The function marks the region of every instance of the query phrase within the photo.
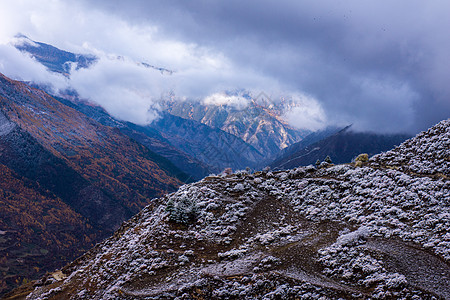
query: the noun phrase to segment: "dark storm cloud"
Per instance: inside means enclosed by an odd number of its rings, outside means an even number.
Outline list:
[[[102,105],[115,116],[143,124],[156,116],[151,110],[157,99],[172,90],[177,96],[202,100],[222,101],[226,90],[247,89],[254,93],[264,92],[275,97],[285,96],[294,98],[302,105],[287,116],[294,125],[318,129],[326,123],[346,125],[353,122],[355,128],[363,130],[390,131],[418,131],[450,116],[450,57],[450,38],[447,32],[450,27],[450,4],[446,1],[401,0],[388,2],[356,0],[338,1],[266,1],[176,1],[112,0],[96,1],[40,0],[23,0],[2,3],[0,14],[0,71],[25,80],[56,81],[43,68],[35,65],[27,74],[27,68],[15,68],[14,65],[26,66],[32,64],[28,58],[15,53],[8,41],[19,31],[33,38],[76,53],[93,53],[101,58],[93,68],[75,72],[69,81],[62,80],[58,85],[67,85],[77,89],[85,97]],[[135,64],[142,61],[176,71],[173,76],[160,76]]]
[[[149,23],[158,25],[159,34],[209,47],[223,53],[235,63],[278,79],[292,89],[301,91],[313,96],[321,102],[329,118],[337,122],[352,122],[364,129],[389,131],[422,129],[450,115],[450,89],[447,82],[450,77],[450,39],[447,33],[450,26],[450,4],[445,1],[392,1],[388,2],[372,1],[235,1],[111,1],[96,1],[97,7],[118,15],[135,24]]]

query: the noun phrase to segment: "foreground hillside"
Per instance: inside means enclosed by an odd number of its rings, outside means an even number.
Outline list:
[[[318,169],[312,166],[277,172],[240,173],[223,177],[208,177],[197,183],[182,186],[177,192],[156,200],[120,228],[113,236],[58,272],[16,291],[16,296],[30,293],[28,299],[163,299],[179,297],[183,299],[339,299],[345,298],[414,299],[450,298],[450,183],[449,179],[450,149],[450,120],[446,120],[393,150],[374,157],[362,166],[346,165],[330,166]]]

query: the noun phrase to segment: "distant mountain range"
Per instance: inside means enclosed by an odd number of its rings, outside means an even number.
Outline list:
[[[181,169],[198,179],[210,172],[219,172],[225,168],[241,169],[247,167],[260,168],[269,162],[278,152],[308,135],[311,131],[295,129],[286,123],[282,117],[283,113],[288,110],[292,104],[287,101],[271,102],[265,95],[254,98],[247,94],[248,106],[244,109],[239,109],[231,105],[209,105],[188,101],[175,101],[165,100],[161,102],[164,113],[152,124],[143,127],[116,120],[100,109],[86,106],[86,101],[80,101],[75,92],[64,97],[75,103],[75,109],[80,109],[90,117],[95,119],[105,125],[117,127],[130,134],[138,132],[148,137],[133,135],[141,141],[150,137],[152,142],[147,141],[146,146],[156,145],[164,139],[192,157],[186,160],[198,165],[192,169],[193,164],[183,166],[182,154],[173,156],[174,152],[167,153],[165,145],[156,151],[156,146],[150,149],[160,154],[167,158],[172,157],[175,164]],[[15,46],[21,51],[28,53],[45,66],[51,71],[65,74],[69,70],[66,66],[71,63],[76,63],[78,67],[88,67],[96,62],[96,58],[91,56],[90,65],[76,60],[84,55],[70,53],[47,44],[36,42],[23,35],[18,37]],[[137,63],[145,67],[154,69],[171,75],[174,71],[144,63]],[[195,126],[196,130],[185,131],[189,127]],[[198,124],[205,124],[212,130]],[[133,126],[133,130],[123,128]],[[191,142],[190,146],[185,146],[187,142]],[[176,116],[181,118],[188,121],[179,120]],[[189,136],[195,132],[196,136]],[[157,143],[153,138],[159,139]],[[237,139],[230,136],[234,135]]]
[[[239,93],[248,102],[243,107],[225,103],[220,105],[201,103],[197,101],[186,101],[164,100],[161,104],[163,111],[158,119],[148,126],[142,126],[118,120],[109,115],[104,109],[79,99],[75,91],[63,98],[56,98],[92,118],[105,125],[119,128],[124,133],[158,154],[168,159],[195,181],[211,173],[217,173],[228,167],[235,169],[251,168],[258,169],[268,165],[276,169],[293,167],[301,165],[313,164],[318,160],[322,161],[328,154],[335,163],[349,162],[357,155],[364,152],[372,155],[388,149],[410,137],[404,134],[390,135],[383,135],[372,133],[353,133],[350,127],[338,132],[340,128],[330,128],[316,132],[296,129],[289,125],[283,118],[284,113],[296,105],[286,100],[275,102],[264,94],[254,97],[248,93]],[[97,58],[93,56],[70,53],[47,44],[34,41],[20,34],[15,43],[16,48],[33,56],[51,71],[67,74],[69,65],[75,63],[77,68],[87,68],[96,62]],[[174,71],[144,63],[139,63],[144,67],[170,74]],[[319,141],[327,137],[327,141]]]
[[[113,118],[103,108],[78,100],[72,96],[71,101],[58,97],[54,97],[65,104],[74,108],[93,119],[105,125],[118,128],[122,132],[155,152],[168,159],[184,172],[190,176],[192,180],[198,180],[212,173],[219,173],[226,168],[241,169],[248,167],[256,168],[263,157],[257,150],[239,138],[235,136],[216,128],[212,128],[196,121],[184,119],[164,112],[153,122],[146,126],[138,125]]]
[[[401,143],[410,137],[410,135],[404,134],[382,134],[363,132],[353,132],[351,126],[347,127],[337,132],[335,128],[330,129],[312,134],[305,139],[296,144],[292,145],[283,152],[270,165],[271,168],[277,170],[294,168],[300,166],[314,165],[318,159],[321,163],[328,155],[331,158],[332,162],[338,164],[351,162],[357,156],[362,153],[366,153],[371,156],[390,149]]]
[[[103,110],[77,98],[75,93],[75,97],[66,98],[73,102],[73,107],[105,125],[116,127],[157,153],[168,159],[184,172],[196,180],[210,173],[217,173],[228,167],[235,169],[251,168],[258,169],[268,165],[274,168],[287,168],[302,165],[313,164],[329,155],[335,163],[350,162],[352,158],[363,152],[372,155],[388,149],[411,136],[403,134],[391,135],[383,135],[372,133],[354,133],[347,127],[338,134],[339,128],[330,128],[317,132],[293,128],[283,118],[284,113],[296,105],[286,100],[274,101],[264,94],[255,97],[244,91],[239,94],[248,101],[243,107],[225,103],[220,105],[203,103],[196,101],[185,101],[165,100],[161,102],[163,111],[158,119],[148,126],[141,126],[118,120],[110,116]],[[27,52],[54,72],[65,73],[67,63],[77,63],[77,68],[88,67],[98,58],[70,53],[47,44],[34,41],[22,35],[17,37],[16,46],[20,51]],[[174,71],[144,63],[139,63],[144,67],[170,74]],[[330,138],[317,144],[313,144],[328,137]],[[210,128],[202,127],[199,123],[206,125]],[[239,139],[233,139],[230,135],[233,135]],[[334,134],[333,138],[328,136]]]
[[[219,105],[211,104],[202,104],[197,102],[185,101],[167,101],[163,103],[163,107],[170,113],[183,118],[200,122],[213,128],[217,128],[234,135],[240,138],[260,152],[263,156],[266,163],[283,149],[296,142],[300,141],[311,132],[311,131],[295,129],[282,119],[282,114],[290,109],[287,102],[275,102],[261,103],[250,95],[246,94],[247,106],[241,108],[228,104]]]

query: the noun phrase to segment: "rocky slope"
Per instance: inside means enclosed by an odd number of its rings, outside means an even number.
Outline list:
[[[28,294],[28,299],[277,299],[450,299],[450,183],[448,175],[450,156],[450,120],[446,120],[389,152],[373,157],[360,168],[350,164],[325,167],[318,169],[311,166],[276,172],[239,173],[223,177],[208,177],[197,183],[182,186],[177,192],[156,200],[127,222],[110,238],[58,272],[49,275],[15,292],[19,298]]]
[[[5,213],[0,231],[6,233],[1,236],[1,249],[6,255],[0,259],[1,278],[13,278],[16,285],[25,278],[33,278],[76,256],[117,229],[122,222],[136,213],[154,198],[175,190],[182,183],[180,179],[187,176],[169,162],[121,133],[116,129],[104,126],[54,99],[41,90],[35,89],[23,83],[11,80],[0,74],[0,167],[8,174],[1,178],[3,192],[0,196],[0,212]],[[55,256],[61,258],[59,262],[54,260]],[[12,287],[9,279],[7,288]],[[3,281],[0,293],[4,291]],[[36,255],[42,249],[41,256]],[[57,243],[55,237],[61,238]],[[29,214],[26,205],[30,206]],[[52,246],[49,241],[55,241]]]
[[[162,116],[148,126],[155,129],[162,134],[165,139],[169,140],[172,145],[207,165],[212,172],[217,173],[222,172],[225,168],[240,169],[244,169],[247,167],[256,168],[264,157],[261,153],[252,146],[241,139],[218,128],[212,128],[199,122],[192,120],[188,120],[166,113],[161,113]]]
[[[286,103],[279,103],[279,105],[272,103],[262,103],[256,100],[247,95],[248,104],[245,108],[241,108],[231,105],[204,104],[186,101],[184,102],[168,101],[163,103],[163,107],[172,114],[183,118],[197,121],[207,125],[213,128],[217,128],[234,135],[240,138],[263,154],[264,158],[268,160],[278,153],[281,150],[299,141],[307,135],[309,131],[295,129],[284,121],[282,117],[284,110],[289,108],[282,106]]]
[[[351,126],[348,126],[343,129],[329,136],[326,136],[327,130],[324,133],[326,137],[314,143],[306,144],[307,140],[298,142],[290,147],[270,164],[271,168],[276,169],[288,169],[300,166],[306,166],[310,164],[315,164],[317,160],[322,161],[329,155],[333,162],[338,164],[351,162],[358,154],[366,153],[370,156],[386,151],[408,139],[411,136],[404,134],[381,134],[366,132],[355,132],[351,130]]]

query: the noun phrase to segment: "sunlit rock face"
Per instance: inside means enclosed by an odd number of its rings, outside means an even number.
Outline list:
[[[291,109],[294,104],[287,101],[283,102],[271,102],[262,104],[248,95],[244,107],[227,104],[219,105],[203,103],[167,101],[162,104],[171,114],[200,122],[214,128],[218,128],[240,138],[260,152],[265,160],[269,160],[279,153],[283,149],[301,140],[311,132],[305,129],[297,129],[289,125],[283,117],[283,114]]]

